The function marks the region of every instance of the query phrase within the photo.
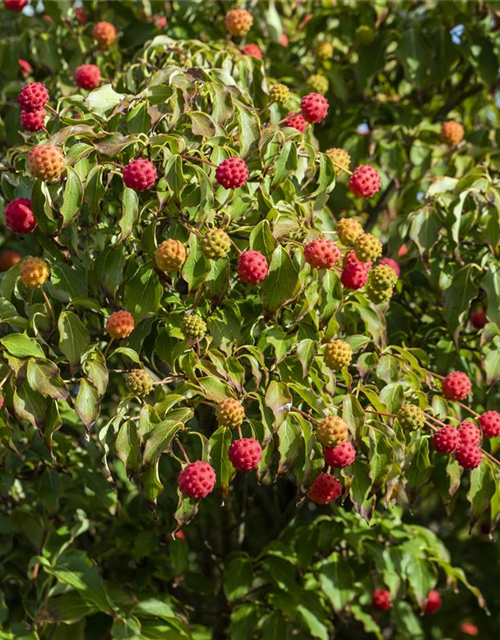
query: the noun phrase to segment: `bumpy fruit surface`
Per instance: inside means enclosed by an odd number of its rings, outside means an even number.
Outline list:
[[[16,264],[20,262],[22,256],[18,252],[14,251],[7,250],[0,254],[0,272],[4,272],[8,270]]]
[[[330,59],[333,55],[333,45],[329,42],[320,42],[316,47],[316,57],[321,60],[326,60]]]
[[[4,0],[4,5],[6,9],[11,11],[14,12],[21,12],[23,9],[27,4],[28,0]]]
[[[253,438],[243,438],[238,440],[237,440],[230,445],[228,452],[229,459],[235,468],[240,471],[248,471],[257,468],[262,458],[262,448],[259,442]]]
[[[226,398],[218,404],[216,411],[216,416],[219,426],[225,426],[231,428],[235,428],[241,425],[245,418],[245,413],[243,405],[239,401],[234,398]]]
[[[148,395],[152,390],[154,386],[154,380],[146,370],[142,369],[134,369],[127,374],[126,381],[128,387],[134,394],[140,397]]]
[[[91,64],[85,64],[78,67],[77,68],[74,73],[74,80],[78,87],[90,90],[97,88],[99,86],[101,79],[101,74],[98,66]]]
[[[341,274],[341,284],[345,287],[352,290],[358,290],[367,284],[368,276],[368,271],[364,265],[364,263],[358,263],[356,264],[351,264],[344,268]]]
[[[23,128],[28,131],[38,131],[43,129],[45,125],[45,121],[46,111],[43,109],[35,111],[29,111],[21,110],[20,115],[20,123]]]
[[[384,265],[390,267],[395,273],[398,279],[401,273],[401,269],[399,265],[394,259],[388,257],[384,257],[386,258],[382,258],[379,262],[379,265]]]
[[[366,292],[369,300],[376,304],[380,304],[387,301],[391,299],[394,290],[393,287],[388,287],[384,289],[380,289],[375,287],[369,282]]]
[[[344,442],[334,447],[328,447],[324,449],[324,456],[327,464],[335,468],[344,468],[351,465],[354,461],[356,457],[356,450],[350,442]]]
[[[331,340],[326,346],[324,354],[324,360],[326,365],[334,371],[337,371],[349,365],[353,356],[353,352],[348,343],[342,340]]]
[[[431,590],[428,594],[426,602],[424,609],[425,614],[432,614],[436,612],[441,608],[442,604],[442,600],[440,594],[435,590]]]
[[[28,168],[33,177],[37,178],[44,181],[52,181],[59,177],[62,173],[65,167],[65,158],[63,152],[57,147],[51,144],[47,143],[36,146],[29,151],[28,160]]]
[[[466,470],[472,470],[478,467],[481,463],[483,455],[481,449],[471,444],[461,444],[455,453],[455,457],[460,466]]]
[[[181,330],[186,338],[194,340],[199,340],[203,338],[206,334],[207,326],[203,319],[199,315],[195,314],[191,314],[185,316],[182,322]]]
[[[93,37],[97,44],[100,50],[104,50],[108,49],[115,41],[117,36],[116,31],[114,25],[110,23],[105,21],[101,21],[94,25],[93,30]]]
[[[290,95],[290,91],[288,87],[283,84],[280,83],[276,84],[270,89],[269,94],[271,101],[283,106],[288,102]]]
[[[256,284],[267,278],[269,267],[267,260],[260,252],[253,250],[248,250],[239,255],[238,266],[238,274],[241,281],[250,284]]]
[[[335,447],[347,440],[349,432],[348,427],[344,420],[338,416],[329,416],[318,424],[316,431],[316,437],[321,444],[326,447]]]
[[[466,374],[462,372],[453,372],[444,379],[442,385],[442,390],[443,394],[447,399],[456,400],[465,400],[472,390],[472,383]]]
[[[303,116],[306,121],[312,124],[318,123],[324,119],[328,115],[329,104],[327,99],[322,95],[318,93],[309,93],[301,99],[301,111]]]
[[[484,436],[488,438],[496,437],[500,437],[500,414],[496,411],[488,411],[479,417],[478,421],[483,431]]]
[[[229,253],[231,246],[231,241],[227,233],[221,229],[209,229],[201,239],[199,245],[201,251],[206,258],[211,259],[217,259],[225,257]]]
[[[155,183],[157,179],[157,172],[155,167],[152,162],[144,158],[140,158],[131,161],[123,170],[123,180],[126,186],[137,192],[141,192],[151,188]]]
[[[372,606],[376,609],[380,611],[386,611],[391,609],[392,605],[390,596],[390,592],[384,589],[378,589],[374,591],[372,598]]]
[[[17,101],[23,111],[37,111],[43,109],[49,99],[49,93],[46,87],[41,83],[37,82],[33,82],[26,85],[20,92],[17,97]]]
[[[488,321],[484,310],[479,309],[472,312],[470,317],[472,325],[477,329],[482,329],[486,325]]]
[[[122,310],[111,314],[107,320],[106,325],[106,329],[108,333],[112,338],[120,340],[128,337],[134,329],[135,323],[133,316],[129,312]]]
[[[31,199],[19,198],[9,203],[5,208],[4,213],[5,220],[7,227],[16,233],[21,234],[28,234],[33,232],[37,225],[33,212]]]
[[[284,126],[295,128],[297,130],[302,134],[307,128],[308,124],[304,117],[300,114],[294,114],[293,112],[289,112],[284,122]]]
[[[253,43],[249,43],[249,44],[245,46],[243,50],[244,54],[249,55],[258,59],[262,59],[263,57],[263,53],[259,46]]]
[[[243,9],[233,9],[228,12],[225,17],[225,21],[226,27],[229,33],[234,36],[243,36],[249,31],[253,23],[253,16],[247,11]]]
[[[216,481],[216,475],[214,470],[208,462],[197,461],[193,463],[187,464],[178,477],[178,485],[181,492],[186,496],[195,500],[199,500],[204,498],[213,491]]]
[[[355,264],[363,266],[368,273],[372,267],[372,261],[361,261],[357,258],[355,250],[350,250],[345,254],[343,262],[343,267],[345,268]]]
[[[449,145],[452,146],[456,145],[462,141],[464,137],[465,133],[464,127],[460,122],[452,121],[447,121],[442,124],[441,131],[441,137],[444,142]]]
[[[325,76],[318,74],[314,74],[308,78],[307,83],[310,89],[314,92],[319,94],[323,94],[327,93],[329,88],[329,84],[328,80]]]
[[[344,150],[340,148],[330,148],[325,152],[331,159],[334,163],[335,167],[335,172],[337,176],[340,176],[345,170],[349,170],[351,159],[350,154]],[[361,227],[361,234],[362,232],[362,228],[356,220],[346,218],[340,221],[339,224],[344,221],[348,222],[351,221]],[[338,229],[339,225],[337,225],[337,233]]]
[[[465,421],[460,424],[458,429],[461,445],[467,444],[472,445],[478,447],[481,443],[482,439],[482,435],[480,430],[473,423],[469,421]]]
[[[354,248],[356,256],[361,262],[367,262],[376,260],[382,253],[382,245],[379,239],[371,234],[365,233],[358,237],[355,242]]]
[[[157,249],[155,255],[155,264],[160,271],[167,273],[178,271],[183,265],[186,259],[186,250],[184,246],[180,241],[173,239],[166,239]]]
[[[362,45],[366,45],[370,44],[373,40],[375,36],[375,32],[374,32],[373,28],[367,25],[360,25],[356,30],[355,35],[355,39],[357,43]]]
[[[391,267],[387,265],[379,264],[370,271],[370,284],[372,288],[379,290],[384,290],[393,287],[397,281],[397,275]]]
[[[305,245],[304,251],[304,255],[306,262],[316,269],[331,269],[338,263],[341,257],[341,253],[339,248],[333,240],[327,238],[319,237]]]
[[[377,171],[369,165],[359,165],[354,171],[350,177],[349,182],[349,188],[352,193],[358,197],[369,198],[376,194],[379,191],[381,183],[381,178]]]
[[[403,404],[400,409],[397,415],[397,418],[402,428],[408,430],[416,430],[422,428],[425,423],[425,413],[417,405],[409,404]]]
[[[342,487],[339,481],[333,475],[326,473],[320,473],[309,488],[308,494],[309,498],[315,502],[315,503],[324,505],[329,504],[341,496],[342,492]]]
[[[245,185],[248,179],[248,168],[246,163],[242,158],[232,157],[225,160],[219,164],[216,170],[216,182],[227,189],[233,189],[241,187]]]
[[[50,270],[47,264],[44,260],[37,258],[28,258],[23,260],[20,266],[19,273],[19,279],[25,287],[32,289],[41,287],[50,276]]]
[[[461,443],[458,430],[451,426],[446,426],[439,429],[433,436],[433,445],[436,451],[443,453],[451,453],[457,449]]]

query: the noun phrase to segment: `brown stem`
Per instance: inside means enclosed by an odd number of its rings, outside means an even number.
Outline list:
[[[108,353],[110,348],[114,341],[114,337],[113,339],[112,337],[108,344],[103,354],[105,359]]]
[[[291,411],[294,411],[298,413],[309,420],[317,424],[321,421],[318,419],[296,407],[292,407]]]
[[[56,320],[54,311],[49,299],[44,289],[42,287],[41,291],[43,296],[44,297],[47,308],[51,316],[53,323],[54,329],[56,325]]]
[[[243,437],[241,425],[238,425],[238,430],[239,438],[242,439],[243,439]]]
[[[330,158],[335,167],[336,167],[347,173],[348,175],[352,175],[354,173],[348,169],[340,164],[336,162]]]
[[[59,115],[57,111],[49,104],[46,104],[45,106],[52,114],[57,116],[58,118],[59,116]]]
[[[180,155],[181,158],[186,160],[199,162],[207,164],[213,167],[219,166],[203,158],[193,157],[195,156]]]
[[[179,438],[176,437],[175,440],[180,449],[187,464],[190,464],[190,460],[182,444],[179,439]]]
[[[454,402],[464,409],[469,412],[476,417],[480,417],[480,414],[479,414],[475,411],[466,405],[459,401],[455,400]]]
[[[9,371],[6,375],[0,382],[0,388],[2,388],[9,378],[12,373],[12,371]]]

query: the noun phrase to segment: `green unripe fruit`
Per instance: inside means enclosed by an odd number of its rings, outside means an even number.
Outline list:
[[[380,304],[388,300],[392,297],[394,289],[392,286],[385,289],[378,289],[373,287],[372,285],[368,284],[366,291],[369,299],[376,304]]]
[[[307,82],[311,90],[316,93],[323,94],[327,92],[329,88],[329,84],[328,79],[323,76],[319,74],[315,74],[310,76]]]
[[[290,91],[288,87],[283,84],[279,83],[272,87],[269,93],[270,100],[280,105],[284,106],[288,102],[290,95]]]
[[[198,340],[202,339],[205,335],[207,330],[207,326],[205,322],[199,315],[195,314],[191,314],[185,316],[182,322],[181,329],[185,337],[189,339]]]
[[[374,39],[375,35],[373,28],[367,25],[360,25],[356,30],[355,37],[355,41],[359,44],[363,45],[367,45],[371,43]]]
[[[126,377],[126,383],[130,390],[136,395],[140,397],[147,396],[152,390],[154,386],[154,380],[146,370],[142,369],[134,369],[129,372]]]
[[[422,428],[425,423],[425,413],[418,406],[410,404],[403,404],[400,409],[397,415],[398,420],[403,429],[410,430],[416,430]]]
[[[327,366],[334,371],[337,371],[349,365],[353,356],[353,352],[349,344],[341,340],[331,340],[326,346],[324,354],[324,361]]]
[[[229,253],[231,246],[231,241],[227,233],[221,229],[209,229],[200,240],[200,249],[205,257],[209,259],[217,259],[225,257]]]
[[[354,245],[356,256],[359,260],[365,262],[374,261],[382,255],[382,244],[376,237],[369,233],[365,233],[357,238]]]
[[[327,60],[333,57],[333,45],[329,42],[324,41],[319,43],[316,48],[316,57],[321,60]]]
[[[337,227],[336,229],[339,240],[346,246],[353,246],[358,238],[363,235],[363,228],[359,221],[352,218],[343,218],[337,223]]]
[[[220,402],[216,410],[216,415],[219,426],[224,426],[232,428],[235,428],[239,426],[243,423],[245,417],[245,413],[243,405],[239,401],[234,398],[226,398]]]
[[[335,167],[335,172],[337,176],[340,176],[344,171],[349,169],[351,158],[349,153],[340,148],[331,148],[325,152],[331,159],[334,163]]]
[[[396,283],[398,278],[396,272],[390,266],[381,264],[376,266],[370,271],[369,284],[372,288],[381,290],[393,287]]]

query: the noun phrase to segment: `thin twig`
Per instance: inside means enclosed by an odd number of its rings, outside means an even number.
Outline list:
[[[187,464],[190,464],[190,460],[182,444],[179,439],[179,438],[176,437],[175,440],[179,447]]]

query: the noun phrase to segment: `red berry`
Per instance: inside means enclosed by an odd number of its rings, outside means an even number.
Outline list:
[[[343,262],[343,267],[345,268],[351,265],[361,265],[366,270],[368,274],[372,266],[372,261],[361,261],[357,258],[355,250],[350,250],[345,254]]]
[[[329,105],[328,101],[322,94],[316,93],[309,93],[301,99],[301,109],[304,119],[308,122],[312,124],[318,123],[326,117],[328,113]]]
[[[266,258],[259,252],[254,250],[247,250],[240,255],[238,262],[238,275],[243,282],[250,284],[257,284],[266,278],[268,274],[269,268]]]
[[[492,410],[485,413],[479,417],[478,421],[483,431],[484,436],[488,438],[496,437],[500,436],[500,413]]]
[[[461,445],[455,452],[455,457],[460,466],[467,470],[471,470],[479,466],[482,460],[483,455],[481,449],[471,444],[466,443]]]
[[[155,167],[149,160],[140,158],[130,162],[123,170],[123,179],[126,186],[137,192],[141,192],[151,188],[155,184],[157,177],[157,172]]]
[[[5,208],[4,213],[5,220],[7,227],[16,233],[23,234],[32,233],[37,225],[33,212],[31,200],[24,198],[18,198],[9,203]]]
[[[309,488],[308,494],[309,498],[318,504],[329,504],[338,498],[342,493],[342,486],[336,478],[330,474],[326,473],[320,473]]]
[[[42,109],[47,103],[49,99],[49,93],[46,87],[41,83],[37,82],[33,82],[26,85],[18,94],[17,101],[23,111],[37,111]]]
[[[460,436],[458,430],[450,426],[445,426],[438,430],[433,437],[433,443],[435,450],[441,453],[451,453],[457,449],[461,443]]]
[[[381,265],[386,265],[392,268],[398,277],[399,278],[401,273],[401,269],[399,264],[393,259],[391,258],[385,257],[379,261],[380,266]]]
[[[99,86],[101,79],[101,74],[98,66],[91,64],[84,64],[77,68],[74,73],[74,81],[79,87],[90,90],[97,88]]]
[[[4,404],[4,402],[2,397],[0,394],[0,410],[1,410]]]
[[[206,462],[200,461],[187,464],[178,477],[178,485],[182,493],[188,497],[197,500],[204,498],[213,491],[216,481],[216,475],[214,470],[211,465]]]
[[[25,130],[35,132],[43,129],[45,125],[44,118],[45,120],[46,113],[45,109],[34,111],[29,111],[21,110],[20,117],[20,121],[21,125]]]
[[[301,114],[294,114],[293,112],[289,112],[284,122],[284,126],[289,127],[295,128],[297,130],[302,133],[307,129],[308,123]]]
[[[13,12],[21,12],[27,4],[27,0],[4,0],[4,4],[5,8]]]
[[[23,59],[19,58],[18,61],[19,66],[21,71],[21,75],[26,78],[33,70],[33,69],[29,62]]]
[[[444,379],[442,385],[442,390],[443,394],[447,399],[456,400],[462,400],[467,398],[472,389],[472,383],[466,374],[462,372],[453,372]]]
[[[458,431],[461,443],[461,444],[469,444],[477,447],[481,444],[482,436],[481,432],[471,421],[463,421],[459,427]]]
[[[116,30],[113,24],[103,21],[94,25],[93,30],[93,38],[97,43],[99,50],[104,50],[108,49],[110,45],[114,43],[116,39]]]
[[[372,606],[376,609],[380,611],[385,611],[389,610],[392,606],[390,595],[389,591],[385,589],[376,589],[373,594],[372,599]]]
[[[262,449],[260,444],[255,438],[242,438],[242,439],[234,441],[229,448],[228,455],[231,462],[236,469],[240,471],[248,471],[257,468],[262,458]]]
[[[262,59],[263,57],[263,53],[260,48],[255,44],[251,43],[247,45],[246,45],[243,51],[245,55],[249,55],[258,59]]]
[[[306,262],[315,268],[320,269],[333,268],[334,265],[340,261],[341,253],[337,245],[333,240],[321,237],[319,237],[305,245],[304,251],[304,255]]]
[[[17,251],[7,250],[0,253],[0,272],[4,272],[8,270],[16,264],[21,261],[21,256]]]
[[[473,311],[470,318],[472,324],[475,328],[480,329],[484,328],[488,321],[484,310],[480,309],[479,310]]]
[[[349,182],[349,188],[352,193],[358,197],[369,198],[371,197],[379,191],[381,183],[380,177],[377,171],[369,165],[359,165],[354,171],[350,177]]]
[[[324,449],[324,456],[327,464],[335,468],[343,468],[350,465],[354,462],[356,455],[355,447],[349,442],[344,442],[334,447],[328,447]]]
[[[440,594],[435,590],[431,590],[428,594],[424,610],[425,614],[432,614],[436,612],[440,609],[442,604],[442,600]]]
[[[347,289],[357,290],[365,286],[368,279],[368,270],[360,263],[358,264],[351,264],[344,268],[341,275],[341,282]]]
[[[408,248],[406,244],[402,244],[398,251],[398,257],[402,257],[408,253]]]
[[[86,24],[88,20],[86,15],[84,9],[80,7],[75,9],[75,13],[78,20],[81,24]]]
[[[474,636],[478,636],[479,632],[479,631],[478,627],[474,624],[472,623],[466,622],[461,624],[459,629],[463,633],[467,635]]]
[[[244,186],[248,179],[248,168],[246,163],[242,158],[232,157],[221,162],[216,169],[216,182],[227,189],[233,189]]]

